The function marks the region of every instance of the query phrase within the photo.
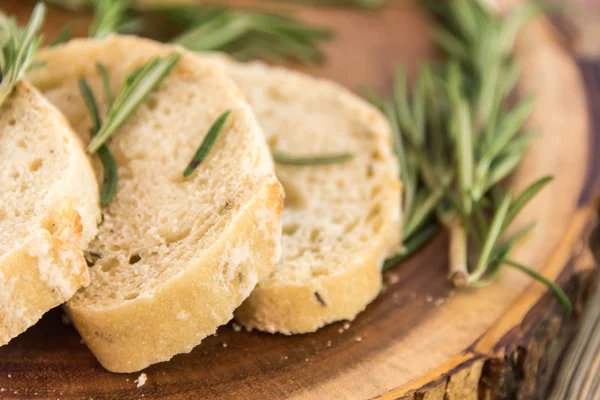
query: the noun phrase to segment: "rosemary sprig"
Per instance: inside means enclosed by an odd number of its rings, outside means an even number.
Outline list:
[[[390,99],[384,99],[370,89],[365,95],[370,101],[384,112],[390,122],[393,148],[397,159],[400,172],[400,178],[403,183],[403,245],[399,253],[387,260],[384,264],[385,269],[397,264],[422,247],[438,230],[437,221],[432,217],[440,203],[453,175],[445,156],[446,152],[444,133],[441,128],[442,110],[437,102],[439,98],[437,92],[440,88],[435,84],[432,69],[426,66],[422,70],[419,80],[416,85],[414,100],[411,104],[408,97],[405,71],[401,67],[397,71],[394,82],[394,92]],[[426,124],[425,113],[426,106],[429,113],[429,120],[433,122],[429,131],[429,135],[425,135]],[[432,162],[431,157],[435,157],[436,163]]]
[[[92,23],[90,27],[89,36],[96,38],[103,38],[113,33],[129,33],[137,31],[141,26],[141,20],[133,17],[131,12],[132,4],[132,0],[92,0],[91,2],[94,8],[94,15]]]
[[[2,49],[0,56],[0,72],[1,76],[0,89],[0,103],[1,105],[12,92],[17,82],[32,68],[34,56],[43,38],[38,33],[45,16],[45,7],[42,3],[38,3],[33,11],[28,24],[23,30],[19,29],[15,20],[13,17],[7,17],[3,14],[0,15],[0,45]]]
[[[234,9],[223,6],[207,6],[203,5],[162,7],[153,10],[152,14],[134,12],[132,0],[90,0],[94,7],[94,19],[90,32],[90,36],[101,38],[113,33],[139,31],[147,16],[174,23],[180,29],[177,37],[171,37],[171,41],[195,51],[224,51],[241,60],[260,58],[275,62],[287,60],[292,60],[308,63],[315,63],[324,60],[324,55],[317,44],[332,37],[332,32],[328,29],[309,25],[291,17],[251,10]],[[86,1],[54,0],[58,4],[79,9]],[[368,3],[381,0],[355,0]]]
[[[210,128],[207,134],[184,171],[182,176],[186,177],[190,176],[206,157],[212,148],[224,126],[232,110],[228,110],[221,114]]]
[[[107,207],[111,202],[115,194],[118,183],[118,168],[113,155],[107,146],[103,145],[98,149],[97,154],[100,159],[103,166],[103,184],[101,189],[100,202],[102,207]],[[92,137],[96,136],[100,129],[102,124],[99,114],[99,110],[95,98],[91,89],[85,78],[80,78],[79,85],[84,101],[87,107],[93,122],[92,132]],[[108,97],[108,92],[105,92],[105,97]]]
[[[439,15],[444,27],[437,27],[434,37],[440,47],[447,53],[448,61],[435,67],[423,66],[409,98],[405,71],[397,72],[392,99],[383,99],[371,91],[367,97],[386,114],[392,126],[393,142],[404,184],[404,248],[399,254],[386,262],[385,268],[406,257],[431,230],[429,223],[433,218],[450,232],[450,279],[457,286],[481,287],[490,283],[504,264],[516,268],[547,285],[568,308],[568,299],[557,285],[533,271],[509,258],[511,247],[529,231],[530,226],[504,239],[513,220],[537,193],[551,181],[551,177],[543,177],[533,183],[514,199],[511,191],[506,192],[499,183],[517,167],[533,137],[532,133],[523,131],[522,126],[533,106],[533,98],[524,98],[511,108],[506,100],[518,78],[518,67],[511,57],[512,46],[518,29],[535,10],[530,6],[524,6],[502,20],[475,1],[469,0],[453,0],[431,5],[430,9]]]
[[[312,156],[300,156],[288,154],[277,150],[272,150],[272,155],[275,162],[279,164],[302,166],[311,165],[323,165],[347,162],[355,156],[351,153],[346,153],[328,154]]]
[[[155,57],[142,67],[131,74],[126,80],[121,89],[108,109],[106,118],[97,134],[88,145],[88,151],[93,154],[109,139],[131,114],[133,114],[146,98],[163,80],[170,72],[179,60],[180,56],[177,52],[163,58]]]
[[[246,10],[234,10],[222,7],[194,6],[163,9],[163,15],[183,27],[185,31],[171,41],[194,51],[224,51],[241,60],[260,58],[275,61],[291,59],[307,63],[319,62],[323,60],[323,54],[317,47],[317,42],[331,38],[332,32],[328,29],[311,26],[289,17]]]
[[[116,192],[118,181],[118,170],[116,162],[106,143],[124,122],[142,103],[151,92],[158,86],[179,60],[179,54],[175,53],[164,58],[154,58],[147,63],[130,74],[126,79],[118,94],[114,96],[111,89],[110,75],[105,66],[99,63],[97,65],[97,70],[101,77],[103,84],[105,101],[107,109],[106,118],[102,121],[99,110],[98,104],[88,83],[85,78],[80,78],[79,85],[82,96],[90,114],[93,123],[92,130],[92,139],[88,147],[88,152],[97,154],[103,165],[104,177],[101,192],[101,205],[106,208],[111,202]]]

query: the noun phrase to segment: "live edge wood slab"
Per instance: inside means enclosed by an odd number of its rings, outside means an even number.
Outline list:
[[[566,345],[577,328],[578,319],[596,276],[588,247],[588,236],[597,219],[592,204],[599,153],[599,138],[593,133],[583,76],[561,37],[542,16],[528,24],[518,37],[517,52],[523,71],[518,93],[535,93],[538,101],[528,124],[538,128],[539,136],[512,182],[518,191],[538,176],[552,174],[556,178],[526,210],[517,225],[537,220],[536,229],[515,252],[514,257],[562,284],[575,304],[575,312],[568,316],[543,286],[514,271],[506,270],[493,285],[481,291],[454,291],[446,281],[447,239],[442,233],[420,252],[385,275],[386,291],[351,324],[337,323],[312,334],[288,337],[254,332],[236,332],[230,323],[189,353],[146,369],[147,383],[138,389],[134,381],[139,374],[112,374],[102,369],[71,326],[63,323],[60,308],[47,314],[37,325],[0,350],[0,398],[81,399],[136,399],[140,398],[201,399],[465,399],[545,398]],[[353,89],[360,83],[389,91],[394,64],[404,62],[413,75],[419,62],[436,55],[428,34],[428,17],[414,3],[392,2],[383,11],[375,12],[290,6],[299,17],[334,28],[338,37],[325,46],[329,61],[322,66],[305,68],[308,72],[335,80]],[[47,23],[48,38],[58,31],[64,22],[73,21],[76,32],[84,33],[89,17],[52,10]],[[0,2],[7,12],[17,13],[25,21],[33,3],[16,0]]]

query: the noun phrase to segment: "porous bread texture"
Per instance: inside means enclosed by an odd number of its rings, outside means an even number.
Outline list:
[[[37,322],[46,311],[66,301],[81,287],[89,284],[89,274],[81,249],[95,235],[100,214],[98,188],[93,171],[79,140],[63,117],[36,89],[24,82],[19,83],[0,109],[0,347]]]
[[[115,36],[104,40],[83,39],[40,51],[38,57],[45,65],[31,73],[30,78],[67,117],[84,141],[88,141],[91,122],[77,85],[79,77],[86,77],[99,101],[101,109],[105,109],[101,80],[96,70],[96,62],[102,62],[110,72],[114,93],[120,87],[125,75],[155,56],[166,56],[176,51],[182,54],[178,64],[149,98],[125,123],[110,141],[110,148],[117,160],[119,181],[115,198],[103,213],[104,219],[97,238],[90,244],[88,254],[95,264],[90,270],[92,284],[66,304],[68,313],[87,344],[105,368],[115,372],[132,372],[189,351],[233,317],[233,312],[250,293],[258,282],[271,272],[280,254],[282,189],[273,172],[273,166],[263,134],[242,94],[228,77],[213,66],[178,48],[131,36]],[[217,141],[206,159],[189,178],[183,178],[183,171],[214,121],[228,108],[232,111]]]
[[[307,156],[348,152],[355,155],[350,162],[328,165],[296,166],[276,164],[276,173],[285,190],[286,197],[283,215],[282,259],[268,279],[262,280],[251,295],[236,312],[236,317],[246,328],[287,334],[311,332],[328,323],[345,319],[351,320],[377,296],[381,289],[381,265],[390,250],[398,247],[400,235],[400,186],[396,161],[391,150],[391,135],[388,123],[378,110],[336,84],[284,69],[273,67],[257,62],[245,64],[231,62],[219,55],[205,55],[205,59],[221,66],[238,85],[251,105],[272,149],[292,155]]]

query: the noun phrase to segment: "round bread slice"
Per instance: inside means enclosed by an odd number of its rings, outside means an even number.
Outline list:
[[[271,273],[280,255],[282,189],[273,172],[273,164],[262,132],[250,108],[234,83],[215,67],[178,48],[131,36],[116,36],[103,40],[83,39],[40,51],[38,58],[45,66],[33,71],[30,78],[65,115],[86,143],[89,139],[91,121],[78,88],[78,78],[86,77],[103,110],[102,83],[95,64],[102,63],[110,72],[113,92],[117,91],[126,75],[156,56],[166,56],[176,51],[182,53],[179,62],[158,88],[124,124],[110,141],[110,148],[117,161],[119,181],[115,198],[103,212],[104,219],[97,238],[90,244],[88,253],[95,263],[90,269],[92,284],[66,304],[68,313],[87,344],[105,368],[115,372],[132,372],[189,351],[233,317],[233,312],[251,292],[259,281]],[[210,153],[191,176],[184,178],[182,173],[212,124],[227,109],[231,113]]]
[[[369,104],[338,85],[281,68],[273,67],[257,62],[245,64],[231,62],[219,55],[205,57],[221,67],[238,85],[251,105],[273,151],[300,157],[351,152],[355,156],[351,161],[327,165],[276,165],[276,173],[285,190],[286,197],[283,215],[282,259],[268,279],[261,281],[253,293],[236,312],[236,317],[246,328],[287,334],[312,332],[328,323],[344,319],[351,320],[379,294],[381,289],[381,266],[390,249],[398,246],[400,231],[400,186],[396,162],[391,149],[391,137],[389,125],[381,113]]]
[[[95,236],[100,215],[98,188],[92,168],[79,141],[64,118],[36,89],[24,82],[19,83],[0,109],[0,347],[38,321],[44,313],[69,299],[81,287],[89,284],[89,274],[81,249]]]

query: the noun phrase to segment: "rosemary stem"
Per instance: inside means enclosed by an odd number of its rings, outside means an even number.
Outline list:
[[[450,267],[449,278],[453,285],[458,288],[462,288],[467,286],[469,274],[467,266],[467,237],[466,232],[461,223],[459,218],[454,218],[450,224],[449,230],[450,236],[450,242],[449,255]]]

